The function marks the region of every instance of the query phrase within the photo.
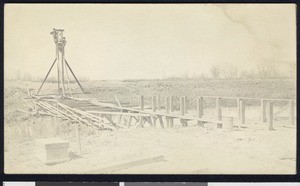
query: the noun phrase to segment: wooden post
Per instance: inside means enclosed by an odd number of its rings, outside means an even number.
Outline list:
[[[130,127],[132,120],[132,116],[130,116],[129,118],[128,125],[128,129]]]
[[[185,110],[184,101],[184,97],[181,97],[180,100],[180,110],[181,116],[184,116],[185,115],[185,111],[184,108]]]
[[[180,100],[180,110],[181,116],[184,116],[185,114],[185,108],[184,101],[184,97],[181,97]],[[183,127],[186,127],[187,125],[187,124],[186,120],[182,119],[180,119],[181,122]]]
[[[188,103],[187,96],[184,96],[184,109],[186,115],[188,112]]]
[[[140,110],[142,110],[143,112],[144,108],[144,96],[141,95],[140,98]]]
[[[240,111],[240,120],[241,124],[245,124],[245,100],[244,99],[240,99],[240,108],[241,106]]]
[[[77,136],[78,140],[78,146],[80,155],[82,155],[81,141],[79,129],[79,123],[78,123],[76,124],[75,125],[75,132]]]
[[[170,127],[173,128],[174,126],[174,118],[172,117],[169,118],[170,122]]]
[[[166,113],[169,114],[170,112],[170,97],[166,97],[165,100],[165,105]]]
[[[233,117],[227,117],[223,118],[223,124],[222,128],[225,130],[231,131],[233,128]]]
[[[174,110],[174,96],[171,95],[170,98],[170,112],[171,114]],[[170,127],[173,128],[174,126],[174,118],[172,117],[169,118],[170,123]]]
[[[153,112],[156,112],[156,96],[152,96],[152,108]]]
[[[156,112],[156,96],[152,96],[152,108],[153,112]],[[153,122],[153,126],[156,127],[156,116],[154,116],[152,117],[151,115]]]
[[[289,120],[291,125],[295,125],[295,104],[294,100],[290,100],[289,103]]]
[[[158,116],[158,117],[161,127],[164,128],[163,120],[161,115]]]
[[[144,96],[141,95],[140,98],[140,110],[143,111],[144,109]],[[143,126],[143,118],[144,120],[143,116],[139,116],[139,124],[142,128]]]
[[[170,97],[165,97],[165,108],[166,114],[169,114],[170,112]],[[169,117],[166,116],[165,119],[166,119],[167,127],[170,127],[170,122]]]
[[[269,130],[273,130],[273,102],[269,102],[267,103],[268,113],[268,120],[267,118],[268,122]]]
[[[266,100],[262,99],[261,100],[261,105],[262,119],[262,123],[265,123],[267,121],[266,110],[266,102],[267,104]]]
[[[220,121],[222,120],[222,115],[221,102],[221,98],[217,97],[219,98],[216,98],[216,102],[217,114],[217,120]]]
[[[241,108],[240,103],[240,98],[237,98],[236,101],[237,105],[236,109],[237,107],[237,117],[240,121],[240,116],[241,110],[240,112]]]
[[[197,114],[199,118],[202,118],[203,116],[203,109],[204,111],[203,106],[204,100],[203,102],[203,97],[201,97],[197,99]],[[198,121],[198,126],[204,127],[202,126],[204,126],[202,121]]]
[[[160,99],[160,95],[157,95],[156,98],[156,109],[159,111],[161,108]]]
[[[174,110],[174,97],[172,96],[170,96],[170,111],[173,112]]]
[[[32,138],[32,134],[31,129],[32,118],[31,113],[28,118],[27,124],[27,128],[26,126],[27,130],[26,128],[28,134],[28,138],[26,139],[28,139]]]

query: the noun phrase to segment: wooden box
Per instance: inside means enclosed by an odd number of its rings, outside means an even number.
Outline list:
[[[50,164],[62,162],[70,160],[69,159],[69,142],[63,140],[58,138],[44,138],[46,139],[42,139],[36,140],[36,157],[41,161],[46,164]]]

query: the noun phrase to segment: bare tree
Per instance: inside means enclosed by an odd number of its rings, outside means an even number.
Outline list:
[[[267,63],[262,63],[258,65],[257,66],[258,74],[260,78],[272,78],[276,76],[277,75],[276,71],[275,64],[271,62]]]
[[[225,78],[237,78],[238,76],[238,68],[234,65],[229,65],[226,69],[225,67],[224,74]]]

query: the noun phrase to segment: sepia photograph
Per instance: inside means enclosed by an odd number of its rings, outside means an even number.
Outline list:
[[[222,4],[5,4],[4,11],[4,173],[9,174],[119,174],[158,175],[166,174],[187,175],[227,174],[296,175],[297,128],[296,107],[296,4],[234,4],[224,3]]]

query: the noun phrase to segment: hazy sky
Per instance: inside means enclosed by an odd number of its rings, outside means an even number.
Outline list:
[[[249,4],[245,5],[229,4],[182,4],[178,5],[172,4],[89,4],[83,5],[27,4],[5,5],[5,76],[15,73],[19,70],[33,75],[44,76],[55,58],[55,46],[51,32],[53,28],[61,28],[65,29],[64,35],[67,41],[66,50],[66,58],[73,69],[78,76],[87,76],[93,79],[151,78],[158,78],[188,74],[191,76],[203,73],[209,74],[210,64],[220,64],[224,69],[231,64],[237,65],[240,70],[256,68],[256,64],[270,62],[270,61],[283,64],[296,63],[296,9],[294,4]],[[57,71],[52,71],[54,76]]]

